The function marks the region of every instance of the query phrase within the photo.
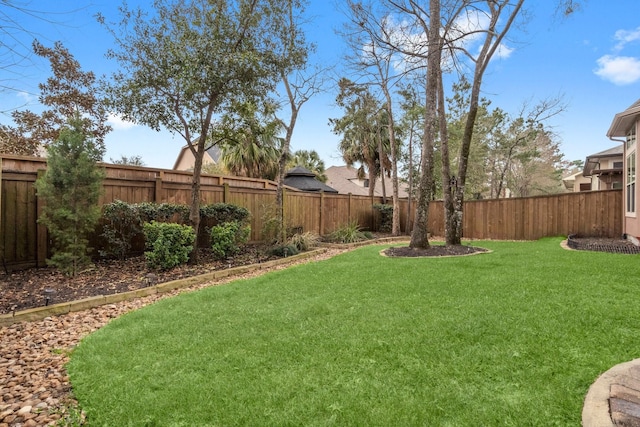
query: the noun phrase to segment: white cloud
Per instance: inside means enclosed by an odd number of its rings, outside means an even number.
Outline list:
[[[596,75],[617,85],[625,85],[634,83],[640,79],[640,59],[632,57],[605,55],[597,60],[598,68],[594,71]]]
[[[37,101],[37,97],[34,95],[27,92],[22,91],[17,93],[17,96],[24,101],[25,104],[29,104],[33,103]]]
[[[449,38],[454,41],[455,44],[463,45],[469,45],[482,40],[485,34],[484,33],[488,27],[490,22],[489,16],[485,12],[478,10],[471,10],[473,11],[468,11],[456,19],[455,23],[453,25]]]
[[[110,112],[107,119],[107,123],[112,126],[114,130],[126,130],[137,126],[134,122],[127,121],[116,115]]]
[[[616,31],[614,37],[618,42],[616,46],[615,45],[615,50],[618,51],[622,50],[627,44],[635,41],[640,40],[640,26],[634,30],[620,30]]]
[[[452,51],[443,51],[443,69],[450,70],[454,69],[454,64],[463,65],[467,63],[467,57],[460,52],[465,51],[470,55],[476,56],[480,53],[487,29],[490,23],[490,18],[486,11],[476,9],[468,10],[457,17],[447,34],[442,35],[448,39]],[[403,20],[399,21],[391,15],[385,17],[384,24],[387,35],[395,45],[402,46],[405,52],[414,52],[414,55],[400,54],[393,57],[393,65],[395,69],[405,71],[426,62],[428,42],[428,37],[421,27],[413,22]],[[508,59],[515,49],[501,43],[492,59]],[[363,46],[363,56],[370,52],[372,46]],[[452,53],[456,55],[457,59],[451,57]]]

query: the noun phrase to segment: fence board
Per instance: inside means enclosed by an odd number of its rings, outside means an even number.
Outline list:
[[[2,181],[7,183],[3,187],[2,201],[3,205],[3,210],[2,214],[3,222],[3,243],[5,262],[9,263],[18,262],[16,251],[16,229],[19,227],[18,222],[16,205],[17,199],[17,193],[16,182],[12,182]]]
[[[533,240],[546,236],[577,234],[619,238],[622,232],[622,192],[618,190],[582,192],[528,198],[488,200],[476,200],[465,202],[463,232],[464,238],[483,239]],[[1,187],[0,243],[5,261],[10,267],[36,265],[38,255],[47,254],[46,238],[37,228],[38,202],[33,184],[39,171],[47,166],[43,159],[14,156],[1,156],[2,171],[0,175]],[[305,231],[328,234],[351,221],[356,221],[364,229],[375,230],[379,223],[378,211],[373,208],[373,204],[382,202],[380,197],[308,193],[288,189],[285,193],[285,222],[290,227],[300,227]],[[108,203],[118,199],[130,203],[149,202],[189,204],[191,196],[191,173],[130,166],[104,165],[106,176],[101,203]],[[273,218],[275,199],[275,182],[245,178],[202,175],[201,195],[203,203],[225,202],[247,208],[251,213],[252,240],[262,239],[262,231]],[[444,236],[444,214],[442,201],[430,201],[428,229],[432,236]],[[407,233],[408,200],[400,200],[401,230]],[[410,224],[415,220],[415,203],[411,203]]]

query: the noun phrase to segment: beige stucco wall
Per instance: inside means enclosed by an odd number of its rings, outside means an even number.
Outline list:
[[[581,172],[572,175],[563,179],[564,183],[566,187],[568,192],[580,192],[580,184],[587,184],[591,185],[591,179],[583,176]]]
[[[188,148],[182,151],[177,163],[174,167],[174,170],[185,171],[191,170],[194,168],[195,160],[193,155]],[[205,151],[203,159],[203,164],[214,163],[212,159]]]
[[[635,146],[630,147],[630,151],[636,150],[636,176],[635,195],[636,213],[626,213],[626,207],[627,163],[627,151],[626,142],[624,145],[624,161],[623,186],[624,214],[623,229],[624,233],[640,238],[640,184],[638,174],[640,171],[640,141],[636,140]],[[638,135],[638,129],[640,121],[636,119],[636,135]]]

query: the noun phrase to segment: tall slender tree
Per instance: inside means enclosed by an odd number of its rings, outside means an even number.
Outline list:
[[[341,78],[339,83],[340,92],[336,99],[336,104],[344,109],[343,117],[330,119],[329,123],[333,126],[333,132],[341,137],[339,146],[343,159],[349,167],[359,163],[358,176],[361,180],[368,176],[369,182],[369,195],[373,196],[377,179],[383,172],[384,166],[389,164],[387,147],[388,139],[384,138],[381,151],[378,137],[380,133],[379,128],[384,124],[383,113],[384,108],[372,94],[366,86],[361,86],[346,78]]]
[[[385,121],[384,131],[389,142],[390,171],[393,192],[392,197],[393,202],[392,235],[400,235],[400,206],[399,201],[398,154],[400,150],[400,141],[396,136],[397,132],[396,127],[394,93],[393,88],[402,76],[393,66],[396,52],[389,48],[392,42],[394,32],[390,28],[389,20],[379,17],[373,5],[368,2],[349,0],[347,4],[349,22],[343,34],[352,52],[347,59],[356,74],[361,75],[368,84],[379,89],[381,95]]]
[[[449,214],[450,219],[446,224],[445,235],[446,243],[452,245],[461,245],[463,220],[463,207],[470,149],[476,120],[479,111],[480,93],[485,72],[491,60],[501,46],[503,41],[521,10],[524,0],[513,1],[509,0],[488,0],[482,2],[483,14],[489,22],[486,28],[481,28],[480,32],[484,38],[480,51],[476,54],[463,47],[455,47],[473,62],[473,74],[467,115],[458,158],[457,176],[451,175],[449,180],[450,188],[445,188],[445,194],[450,194],[451,198],[445,201],[445,212]],[[453,36],[458,29],[452,26]]]
[[[413,202],[415,191],[415,179],[420,176],[419,164],[420,166],[420,150],[416,150],[415,146],[416,142],[422,140],[421,132],[424,115],[424,104],[419,98],[419,93],[415,85],[411,84],[400,90],[400,95],[402,99],[400,103],[400,107],[403,114],[400,121],[400,127],[407,139],[403,155],[409,196],[407,203],[407,215],[406,219],[407,229],[410,233],[413,227],[411,220],[413,211]]]

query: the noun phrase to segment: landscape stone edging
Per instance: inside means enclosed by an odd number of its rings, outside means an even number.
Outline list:
[[[372,244],[382,244],[408,240],[408,236],[401,236],[397,237],[390,237],[347,244],[341,244],[325,243],[318,249],[291,256],[262,263],[235,267],[162,283],[126,292],[106,295],[100,295],[83,299],[24,310],[8,314],[0,314],[0,327],[7,326],[24,321],[35,321],[43,319],[49,316],[61,315],[97,307],[108,304],[112,304],[123,301],[166,292],[236,275],[242,274],[255,269],[263,269],[285,264],[294,261],[311,257],[317,254],[326,252],[328,248],[351,249]]]
[[[211,281],[245,273],[252,270],[259,270],[285,264],[310,257],[327,251],[327,248],[321,248],[291,256],[262,263],[248,265],[210,272],[195,276],[170,281],[131,291],[106,295],[100,295],[78,300],[29,309],[8,314],[0,314],[0,327],[7,326],[24,321],[34,321],[41,320],[47,317],[75,312],[115,303],[170,291],[204,283]]]
[[[320,247],[343,249],[353,249],[358,247],[365,246],[373,244],[379,244],[399,242],[408,241],[410,238],[410,236],[397,236],[395,237],[388,237],[372,240],[367,240],[351,243],[320,243]]]

